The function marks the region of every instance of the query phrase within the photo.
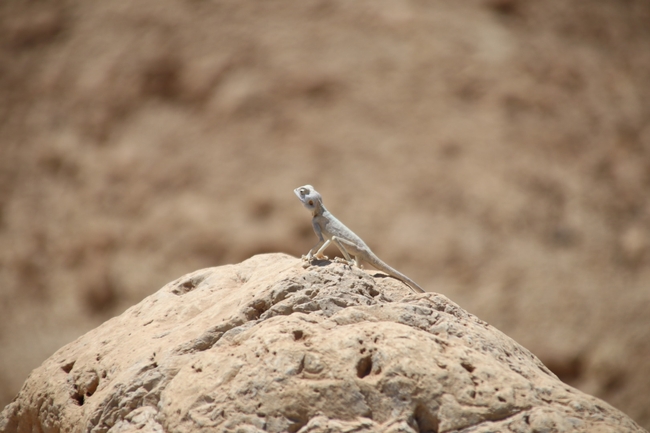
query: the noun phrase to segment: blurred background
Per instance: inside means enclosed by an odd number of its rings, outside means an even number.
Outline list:
[[[59,348],[183,274],[200,268],[239,262],[257,253],[280,252],[301,256],[316,242],[308,214],[291,191],[309,182],[321,192],[329,209],[356,232],[386,261],[428,289],[445,295],[523,344],[565,381],[618,407],[646,428],[650,428],[650,3],[646,0],[470,0],[461,2],[408,0],[315,0],[258,2],[219,0],[73,0],[29,1],[7,0],[0,3],[0,408],[10,402],[31,370]]]

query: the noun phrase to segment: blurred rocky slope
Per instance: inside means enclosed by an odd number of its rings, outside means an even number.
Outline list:
[[[551,1],[489,0],[463,2],[279,1],[259,3],[197,0],[6,2],[0,3],[0,366],[0,407],[12,399],[29,372],[57,349],[182,274],[203,267],[237,262],[260,252],[304,253],[315,241],[308,216],[290,191],[308,182],[322,191],[327,207],[368,242],[378,255],[430,290],[440,292],[525,345],[566,382],[608,401],[648,428],[650,424],[650,202],[650,5],[644,0]]]

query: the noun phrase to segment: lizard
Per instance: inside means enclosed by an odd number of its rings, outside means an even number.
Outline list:
[[[305,185],[295,189],[294,192],[305,207],[312,213],[312,226],[318,238],[318,243],[309,250],[308,255],[301,257],[309,263],[314,257],[318,259],[328,259],[322,252],[332,243],[337,246],[345,258],[348,265],[356,264],[361,269],[361,261],[366,262],[381,271],[401,281],[411,288],[416,294],[425,292],[418,284],[403,274],[388,265],[376,256],[362,239],[330,213],[324,206],[321,194],[316,191],[312,185]],[[351,257],[354,256],[354,262]]]

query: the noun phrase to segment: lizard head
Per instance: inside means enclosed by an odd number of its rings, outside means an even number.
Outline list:
[[[322,198],[320,194],[315,190],[313,186],[309,185],[305,185],[295,189],[294,192],[296,195],[306,208],[312,211],[318,206],[322,203]]]

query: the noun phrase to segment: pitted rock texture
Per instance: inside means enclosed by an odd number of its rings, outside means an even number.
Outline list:
[[[607,404],[561,383],[535,356],[508,337],[437,293],[413,295],[407,286],[380,273],[353,268],[339,263],[321,262],[304,270],[301,261],[285,254],[258,255],[239,264],[201,270],[174,281],[130,309],[56,352],[40,367],[32,372],[16,399],[0,414],[0,432],[62,432],[116,433],[129,432],[354,432],[644,432],[632,420]]]

